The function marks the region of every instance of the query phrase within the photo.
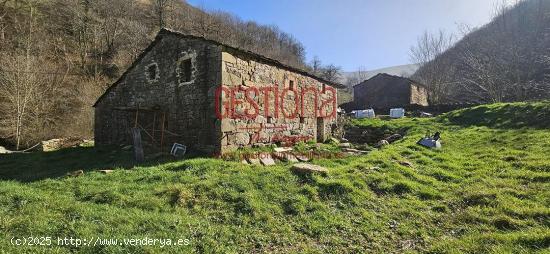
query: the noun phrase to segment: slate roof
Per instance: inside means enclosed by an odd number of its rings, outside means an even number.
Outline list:
[[[427,86],[417,81],[413,80],[409,78],[397,76],[386,73],[380,73],[374,76],[369,79],[365,80],[360,83],[353,86],[354,87],[365,84],[365,82],[369,81],[377,77],[382,76],[393,78],[402,79],[409,81],[410,83],[414,83],[416,85],[420,86],[424,88],[427,88]]]

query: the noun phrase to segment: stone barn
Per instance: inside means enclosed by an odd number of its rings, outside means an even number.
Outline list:
[[[380,109],[386,109],[398,107],[421,106],[428,106],[428,92],[425,86],[410,79],[392,75],[381,73],[354,86],[354,98],[353,103],[356,109],[365,109],[369,108]]]
[[[162,28],[154,40],[120,78],[108,88],[95,104],[95,144],[99,147],[109,145],[127,145],[133,142],[133,133],[139,130],[145,150],[167,152],[174,143],[184,144],[189,150],[213,154],[222,154],[240,147],[276,143],[287,144],[303,140],[323,141],[330,136],[333,125],[336,121],[337,91],[342,85],[328,81],[261,55],[200,37],[184,34]]]

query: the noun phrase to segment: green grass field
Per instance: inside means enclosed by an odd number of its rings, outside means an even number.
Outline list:
[[[80,252],[91,253],[166,253],[199,252],[245,253],[256,252],[356,253],[375,252],[480,253],[550,253],[550,102],[495,104],[456,111],[432,119],[368,120],[354,120],[353,124],[360,126],[409,130],[404,139],[367,155],[336,159],[317,159],[312,162],[329,168],[329,175],[295,175],[289,169],[291,164],[268,167],[255,166],[216,159],[198,158],[131,167],[131,153],[121,151],[99,152],[92,148],[74,148],[50,153],[16,154],[0,156],[0,253]],[[189,239],[188,246],[137,246],[131,245],[61,246],[57,245],[57,237],[89,238],[152,238]],[[418,146],[415,142],[428,131],[442,130],[443,149],[432,150]],[[12,237],[19,238],[32,236],[53,238],[52,246],[17,246],[12,244]],[[66,172],[83,169],[85,174],[79,177],[63,177]],[[99,169],[121,169],[109,174],[93,172]],[[410,162],[412,166],[401,166],[404,161]]]

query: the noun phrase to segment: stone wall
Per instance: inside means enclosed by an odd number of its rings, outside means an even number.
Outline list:
[[[393,76],[385,75],[378,75],[354,87],[354,101],[360,109],[375,108],[387,108],[404,106],[409,104],[410,100],[410,84],[407,79],[394,78]]]
[[[264,58],[199,38],[182,36],[175,34],[163,34],[148,50],[99,101],[95,107],[95,141],[98,146],[113,144],[118,145],[132,144],[131,129],[135,124],[137,109],[139,126],[143,127],[142,140],[146,143],[154,138],[160,141],[160,130],[163,124],[165,129],[163,151],[168,151],[172,144],[176,142],[188,146],[191,151],[201,151],[216,154],[247,146],[309,139],[323,141],[330,136],[332,124],[336,122],[337,93],[335,89],[303,73],[298,73]],[[190,72],[178,69],[181,63],[188,63],[189,58],[192,62],[192,78],[189,82],[185,76]],[[159,70],[151,73],[150,68]],[[151,148],[155,146],[151,141]]]
[[[369,108],[380,109],[386,109],[398,107],[405,107],[412,104],[428,105],[427,97],[428,97],[426,89],[420,85],[414,84],[411,80],[395,76],[384,74],[380,74],[355,86],[354,87],[354,103],[355,109],[365,109]]]
[[[422,86],[415,84],[411,84],[410,89],[411,89],[410,94],[410,104],[413,105],[427,106],[429,105],[428,100],[428,92],[426,88]]]
[[[131,129],[134,125],[136,112],[132,109],[140,108],[138,117],[139,123],[148,133],[142,133],[142,139],[146,142],[151,140],[151,136],[160,141],[163,113],[165,118],[164,125],[165,130],[163,151],[168,151],[174,142],[181,143],[188,146],[192,150],[198,150],[213,153],[218,152],[220,148],[219,141],[221,137],[217,128],[214,106],[214,96],[216,87],[221,81],[221,50],[220,46],[205,42],[199,39],[183,39],[174,35],[163,35],[145,55],[129,69],[127,73],[97,104],[95,110],[95,143],[99,146],[111,144],[131,144]],[[192,80],[188,82],[181,82],[178,64],[183,59],[192,59]],[[147,68],[152,65],[158,65],[158,76],[154,79],[147,77]],[[152,122],[156,122],[155,130],[154,134]],[[156,111],[149,111],[145,109],[156,109]]]
[[[304,139],[323,141],[331,134],[331,125],[336,121],[336,114],[332,115],[333,110],[337,104],[322,105],[338,94],[335,89],[313,78],[267,63],[234,50],[226,50],[222,55],[222,83],[224,88],[221,94],[221,112],[222,152],[230,151],[240,147],[278,142]],[[315,109],[316,105],[321,112],[316,114]],[[275,97],[280,98],[276,103]],[[232,99],[236,103],[231,103]]]

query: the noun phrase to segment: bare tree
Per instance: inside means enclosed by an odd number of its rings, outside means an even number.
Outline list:
[[[368,79],[368,73],[366,67],[359,67],[357,70],[349,75],[346,80],[345,83],[348,89],[348,90],[353,92],[353,86],[358,84]]]
[[[5,68],[1,71],[0,80],[0,97],[4,101],[2,107],[7,114],[3,120],[7,125],[5,126],[11,126],[10,130],[15,140],[16,150],[20,147],[22,138],[24,125],[23,124],[31,109],[33,101],[36,99],[40,85],[40,80],[34,72],[37,68],[30,62],[34,59],[22,56],[2,55],[2,61],[9,61],[9,68]]]
[[[506,1],[497,2],[493,11],[494,17],[490,23],[480,28],[473,28],[466,26],[460,27],[463,38],[443,53],[439,50],[444,43],[440,43],[442,36],[431,36],[425,35],[420,38],[418,44],[411,51],[411,59],[421,63],[421,67],[413,76],[429,86],[432,102],[447,102],[452,99],[462,102],[489,102],[512,101],[550,97],[550,86],[545,78],[549,65],[545,57],[550,41],[548,34],[550,16],[546,15],[550,10],[550,2],[541,0],[517,0],[513,6]]]
[[[21,17],[14,26],[17,32],[13,37],[20,43],[15,47],[0,52],[0,119],[1,125],[0,134],[5,135],[14,140],[15,148],[19,149],[24,146],[28,145],[28,141],[56,128],[56,123],[62,115],[57,111],[69,109],[74,98],[70,93],[71,88],[57,89],[65,82],[72,64],[63,40],[52,41],[46,44],[43,39],[43,30],[39,29],[36,12],[36,3],[29,1],[24,4],[25,16]],[[45,49],[51,49],[55,54],[47,55]]]
[[[31,2],[28,7],[29,9],[29,19],[25,33],[24,43],[23,55],[11,54],[4,54],[1,58],[4,62],[0,77],[0,95],[4,100],[7,105],[3,105],[7,110],[13,118],[9,121],[13,127],[12,129],[15,140],[16,149],[18,150],[21,144],[25,119],[29,113],[33,101],[38,93],[41,80],[36,74],[36,70],[35,59],[31,54],[34,32],[34,7]]]
[[[0,0],[0,47],[5,40],[5,31],[7,27],[7,25],[5,22],[5,18],[7,14],[6,7],[5,7],[8,0]]]
[[[314,56],[310,64],[310,65],[312,69],[312,73],[316,75],[319,75],[321,71],[322,67],[322,63],[318,56]]]
[[[546,92],[545,87],[535,80],[540,80],[539,73],[544,72],[544,58],[539,52],[544,51],[545,44],[544,39],[544,16],[540,9],[535,12],[523,1],[517,1],[515,6],[511,6],[503,1],[495,5],[494,12],[493,29],[485,32],[484,37],[480,37],[471,30],[466,35],[458,54],[466,72],[460,78],[465,82],[459,82],[463,87],[484,92],[488,101],[497,102],[512,100],[524,100]],[[524,27],[530,28],[526,31]]]
[[[154,0],[153,5],[157,20],[159,29],[163,29],[166,25],[166,19],[168,15],[168,13],[174,2],[174,0]]]
[[[336,82],[338,82],[341,78],[341,74],[342,70],[341,67],[337,66],[333,64],[329,64],[321,69],[320,74],[321,77],[329,81]]]
[[[415,46],[411,47],[410,52],[410,57],[412,62],[420,64],[420,71],[415,74],[414,78],[428,86],[430,95],[431,102],[439,103],[443,101],[447,92],[448,83],[450,82],[443,69],[446,68],[446,63],[442,62],[446,59],[438,58],[455,43],[455,36],[444,31],[441,30],[436,33],[430,33],[426,31],[418,38]]]

